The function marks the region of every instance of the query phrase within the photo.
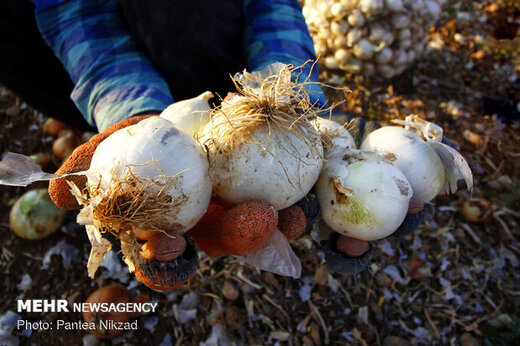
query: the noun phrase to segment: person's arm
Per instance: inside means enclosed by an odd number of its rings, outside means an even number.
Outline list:
[[[318,83],[318,64],[313,64],[316,60],[313,43],[303,16],[301,6],[298,0],[244,0],[244,52],[247,64],[247,69],[251,71],[260,70],[273,63],[278,62],[294,65],[296,67],[306,64],[301,70],[299,78],[300,83],[308,77],[308,81],[314,84],[307,84],[312,102],[317,102],[317,106],[326,107],[326,100]]]
[[[89,123],[100,131],[122,120],[135,115],[149,113],[159,113],[173,102],[168,86],[131,35],[120,16],[115,0],[35,0],[35,15],[39,29],[45,41],[64,65],[75,85],[71,98]]]

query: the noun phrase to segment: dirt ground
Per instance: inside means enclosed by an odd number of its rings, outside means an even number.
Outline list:
[[[430,49],[401,75],[390,80],[341,75],[333,71],[322,71],[322,81],[349,88],[351,92],[328,91],[330,100],[347,99],[340,107],[345,111],[381,122],[411,114],[417,114],[442,126],[445,133],[468,161],[474,175],[473,196],[483,197],[493,203],[494,217],[483,223],[470,223],[459,211],[460,204],[469,197],[468,191],[460,190],[453,196],[435,199],[436,215],[432,221],[423,223],[417,232],[401,240],[393,239],[374,242],[377,252],[368,268],[357,276],[343,277],[329,271],[318,248],[307,235],[292,244],[303,265],[302,277],[296,280],[257,270],[231,257],[201,258],[197,276],[187,284],[171,292],[155,292],[137,282],[114,256],[92,281],[87,275],[86,266],[90,245],[84,229],[75,222],[75,212],[68,212],[60,230],[41,241],[20,240],[9,228],[9,211],[15,200],[28,189],[0,186],[1,286],[0,315],[16,310],[17,299],[66,299],[70,302],[83,302],[93,290],[112,282],[118,282],[128,287],[134,295],[145,292],[158,306],[158,312],[137,317],[139,329],[110,340],[98,340],[81,330],[33,330],[31,334],[14,329],[12,339],[23,344],[53,345],[64,344],[139,344],[143,345],[194,344],[318,345],[325,344],[379,345],[440,344],[471,345],[508,345],[520,343],[520,275],[518,271],[520,252],[520,5],[506,0],[491,2],[451,1],[445,6],[441,20],[430,32],[431,40],[443,44]],[[48,116],[33,110],[6,88],[0,86],[0,152],[9,151],[29,155],[39,152],[52,154],[53,137],[44,133],[41,127]],[[31,321],[81,321],[81,314],[71,313],[19,313],[22,318]],[[53,166],[58,167],[61,161],[53,156]]]

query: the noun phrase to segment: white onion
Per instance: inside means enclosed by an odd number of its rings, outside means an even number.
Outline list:
[[[317,133],[308,133],[311,140],[307,143],[299,139],[291,133],[277,129],[270,129],[266,126],[255,130],[248,138],[249,143],[243,143],[226,156],[217,156],[211,171],[213,180],[215,193],[226,201],[235,204],[251,200],[261,200],[272,204],[279,210],[289,207],[306,195],[312,187],[317,179],[322,166],[322,159],[308,147],[311,142],[317,143],[319,139]],[[321,146],[317,148],[322,156]],[[288,148],[291,148],[292,153],[288,152]]]
[[[357,150],[349,150],[340,158],[328,160],[324,167],[316,185],[316,191],[320,205],[323,219],[334,231],[350,237],[369,241],[383,238],[393,233],[403,221],[407,213],[409,201],[412,195],[412,189],[403,173],[388,161],[374,153]]]
[[[168,120],[177,128],[192,136],[197,137],[197,131],[209,122],[210,118],[211,109],[208,102],[214,95],[211,92],[207,91],[194,98],[181,101],[174,103],[166,108],[160,115],[162,117]]]
[[[339,64],[344,64],[348,62],[350,58],[350,54],[347,50],[343,49],[338,49],[335,54],[334,57]]]
[[[371,59],[375,52],[375,47],[370,41],[365,39],[361,39],[354,47],[353,51],[355,56],[363,60],[366,60]]]
[[[455,150],[440,142],[442,138],[442,129],[436,125],[425,121],[417,117],[410,116],[403,121],[393,121],[414,130],[414,131],[400,127],[392,126],[384,127],[374,131],[367,136],[361,145],[361,149],[373,151],[388,158],[405,174],[413,189],[415,196],[423,201],[430,201],[440,193],[454,193],[457,189],[457,181],[464,179],[468,189],[472,189],[472,173],[465,159]]]
[[[316,182],[322,166],[323,150],[319,135],[305,115],[311,116],[316,114],[305,95],[305,88],[291,81],[291,66],[276,63],[261,71],[236,75],[235,80],[241,84],[242,95],[237,94],[223,100],[220,108],[213,113],[213,117],[204,129],[201,141],[207,149],[211,162],[210,172],[214,186],[214,193],[229,203],[235,204],[252,200],[261,200],[272,204],[279,210],[290,206],[305,196]]]
[[[404,173],[412,187],[415,196],[423,201],[430,201],[438,194],[444,184],[445,175],[443,166],[437,154],[420,138],[412,132],[401,127],[393,126],[387,126],[376,130],[370,133],[361,144],[360,149],[369,151],[373,151],[389,159]]]
[[[349,24],[354,27],[362,27],[365,23],[365,18],[360,10],[355,9],[352,12],[347,18]]]
[[[164,226],[164,230],[182,233],[190,229],[200,219],[207,209],[211,195],[211,182],[208,175],[208,164],[205,156],[199,144],[189,135],[179,130],[169,121],[160,117],[152,117],[114,133],[102,142],[97,148],[92,158],[88,176],[88,185],[106,191],[112,186],[114,182],[122,180],[129,171],[142,183],[155,182],[150,188],[150,193],[158,193],[161,189],[163,194],[170,196],[175,205],[167,211],[168,223]],[[150,225],[134,225],[140,228]]]
[[[395,12],[398,12],[403,10],[404,9],[403,5],[402,0],[385,0],[386,4],[387,7],[391,10]]]
[[[379,13],[383,8],[383,0],[360,0],[359,5],[362,12],[368,14],[366,15],[371,15]]]
[[[385,48],[376,54],[376,55],[375,59],[378,64],[384,64],[388,62],[392,59],[392,50],[388,48]]]

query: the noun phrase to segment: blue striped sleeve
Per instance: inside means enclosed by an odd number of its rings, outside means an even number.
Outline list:
[[[168,86],[131,35],[121,17],[115,0],[34,0],[36,20],[40,31],[47,44],[63,64],[75,85],[71,97],[88,122],[100,131],[113,124],[130,116],[149,111],[161,111],[173,102]]]
[[[275,62],[280,62],[297,66],[304,65],[299,76],[300,81],[310,76],[308,81],[313,83],[307,85],[312,102],[316,102],[318,106],[326,107],[326,101],[321,88],[318,84],[318,65],[307,61],[316,59],[312,40],[304,19],[301,6],[298,0],[244,0],[245,31],[244,36],[244,51],[249,70],[259,70]]]

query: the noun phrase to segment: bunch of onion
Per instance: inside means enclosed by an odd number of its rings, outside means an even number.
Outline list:
[[[313,39],[316,54],[321,57],[321,64],[330,69],[339,70],[367,75],[380,75],[386,78],[390,78],[401,73],[416,59],[421,55],[428,41],[428,30],[440,17],[441,7],[446,0],[305,0],[303,11],[310,33]]]
[[[406,127],[390,126],[380,128],[370,133],[362,143],[359,150],[354,150],[348,139],[348,133],[338,134],[345,129],[339,124],[329,125],[329,131],[320,131],[326,148],[325,155],[327,160],[316,186],[316,191],[322,211],[322,217],[328,226],[337,232],[350,237],[369,241],[383,238],[393,233],[403,221],[406,216],[412,195],[423,202],[428,202],[439,194],[456,192],[458,180],[464,179],[468,189],[472,189],[472,173],[466,161],[456,150],[442,142],[442,128],[412,115],[403,121],[394,121]]]
[[[315,118],[318,110],[312,104],[305,83],[294,83],[297,67],[276,63],[259,72],[236,74],[233,79],[237,88],[237,93],[228,95],[213,112],[211,120],[201,131],[200,141],[206,149],[210,162],[210,170],[214,193],[228,203],[235,204],[252,200],[261,200],[274,205],[277,210],[287,208],[305,196],[316,182],[322,167],[323,150],[319,136],[309,119]]]
[[[403,173],[389,161],[371,152],[356,150],[355,140],[347,130],[348,124],[343,125],[328,119],[318,118],[312,121],[319,133],[324,147],[326,161],[315,189],[320,204],[322,219],[332,230],[348,237],[365,240],[375,240],[383,238],[393,233],[405,218],[412,193],[412,189]],[[327,230],[320,226],[320,235],[326,237]]]

